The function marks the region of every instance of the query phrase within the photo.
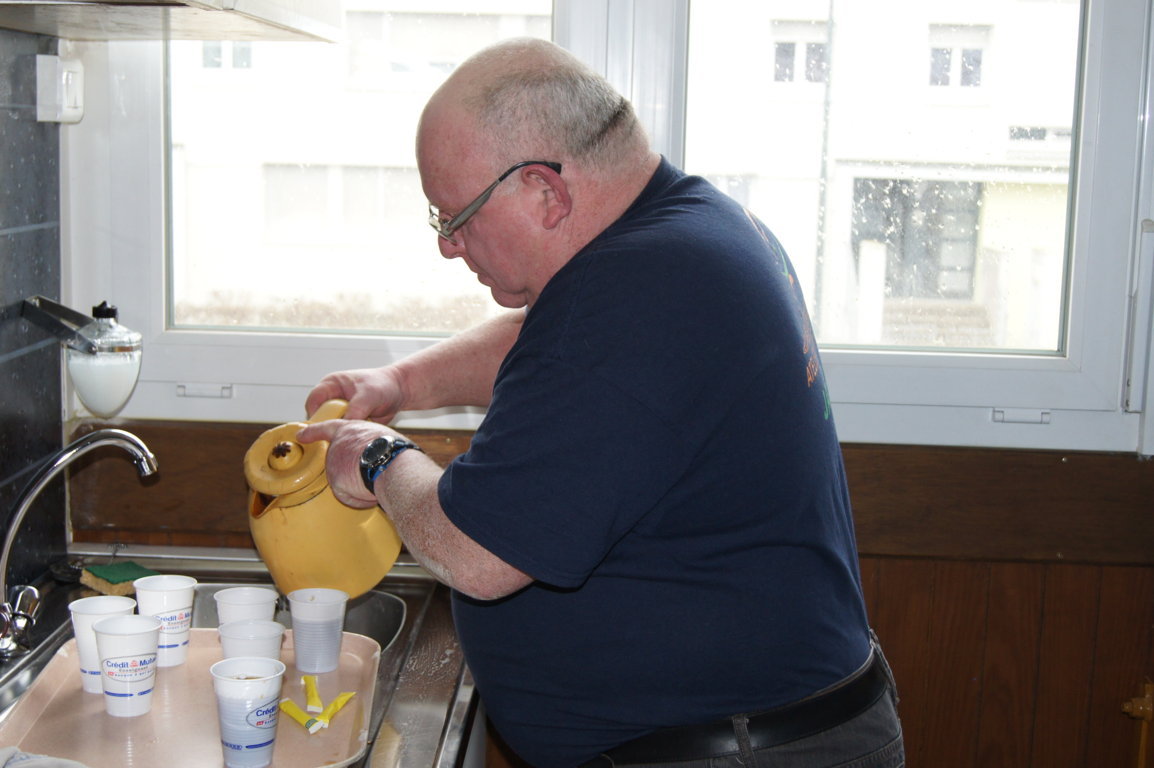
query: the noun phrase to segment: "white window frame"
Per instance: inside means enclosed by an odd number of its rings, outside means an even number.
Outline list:
[[[1077,137],[1078,185],[1071,238],[1078,259],[1072,279],[1068,341],[1064,354],[1048,357],[825,349],[823,357],[842,441],[1154,453],[1154,422],[1144,420],[1154,341],[1151,326],[1154,247],[1154,131],[1151,127],[1151,13],[1147,0],[1087,0],[1084,107]],[[62,126],[62,231],[65,303],[83,309],[105,299],[120,306],[122,322],[145,335],[141,380],[122,416],[130,418],[267,422],[303,419],[303,401],[310,387],[328,371],[388,363],[435,342],[437,338],[170,331],[165,328],[166,170],[161,42],[62,43],[65,54],[81,58],[86,70],[85,118],[79,124]],[[555,0],[554,38],[597,68],[634,101],[659,150],[679,164],[683,156],[689,0]],[[472,409],[445,409],[436,413],[402,414],[402,426],[473,428],[482,414]]]

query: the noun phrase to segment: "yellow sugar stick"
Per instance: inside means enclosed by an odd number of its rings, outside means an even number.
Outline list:
[[[310,716],[306,713],[294,702],[288,698],[284,698],[279,703],[280,710],[305,727],[308,733],[312,734],[326,725],[316,718]]]
[[[302,678],[306,696],[306,710],[311,713],[317,713],[322,712],[324,708],[323,703],[317,688],[317,680],[315,675],[304,675]]]
[[[330,721],[335,714],[340,711],[351,698],[355,696],[355,692],[342,692],[333,699],[317,717],[323,724],[323,727],[328,727]]]

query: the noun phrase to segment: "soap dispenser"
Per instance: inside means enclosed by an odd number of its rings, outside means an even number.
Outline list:
[[[93,415],[105,418],[116,415],[126,403],[134,390],[140,370],[142,354],[142,335],[118,323],[118,309],[104,301],[92,309],[92,322],[80,328],[77,333],[92,344],[93,351],[67,347],[67,369],[80,400]]]

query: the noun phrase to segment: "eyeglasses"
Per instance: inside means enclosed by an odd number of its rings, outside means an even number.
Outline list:
[[[550,161],[529,160],[517,163],[504,172],[476,198],[455,215],[450,218],[445,217],[435,206],[429,204],[429,224],[437,233],[440,237],[455,245],[456,241],[452,237],[453,233],[466,223],[488,200],[498,185],[515,171],[523,167],[533,165],[544,165],[560,175],[563,166],[559,163]]]

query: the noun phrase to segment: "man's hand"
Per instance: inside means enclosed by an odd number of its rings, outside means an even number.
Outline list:
[[[306,399],[306,412],[310,417],[320,405],[331,399],[343,399],[349,403],[344,418],[350,420],[371,420],[380,424],[386,424],[394,418],[403,405],[405,397],[400,377],[395,369],[388,367],[349,370],[328,374],[315,386]]]
[[[378,504],[377,498],[366,489],[360,473],[360,458],[365,448],[373,439],[386,435],[399,436],[397,432],[385,426],[364,420],[335,419],[312,424],[301,429],[295,437],[299,443],[309,443],[324,440],[329,442],[326,458],[326,473],[328,482],[337,500],[353,508],[365,508]]]

